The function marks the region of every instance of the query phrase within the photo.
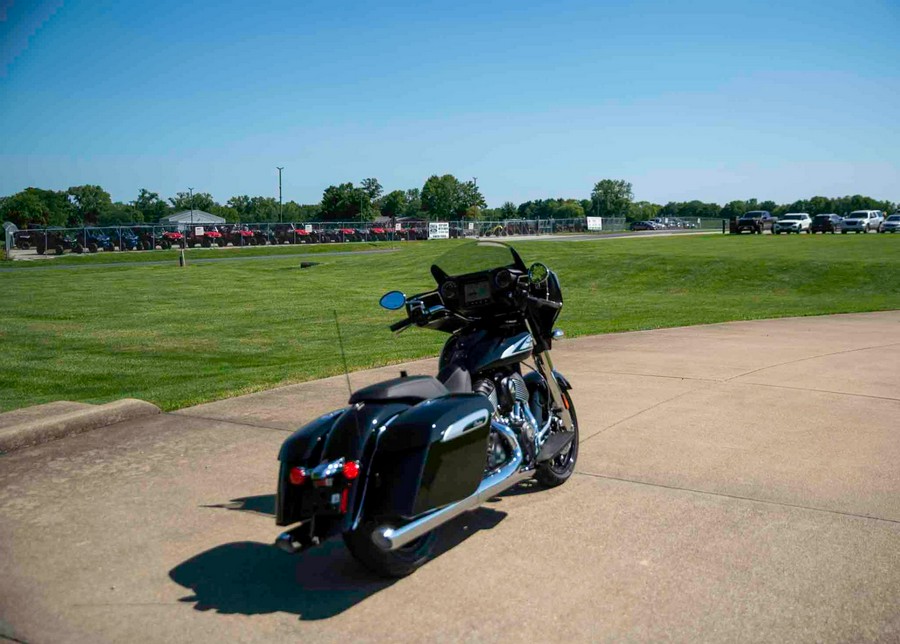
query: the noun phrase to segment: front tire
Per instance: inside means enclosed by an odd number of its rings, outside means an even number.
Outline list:
[[[571,476],[574,471],[577,460],[579,445],[579,434],[577,417],[574,404],[568,392],[562,390],[562,395],[568,405],[568,409],[573,421],[575,436],[567,449],[557,457],[538,465],[534,478],[542,485],[549,488],[556,487],[566,482]]]
[[[399,578],[407,576],[419,568],[433,556],[437,541],[437,532],[433,531],[417,539],[406,546],[394,551],[384,551],[373,542],[371,535],[378,524],[372,522],[364,522],[355,530],[343,534],[344,541],[349,551],[360,563],[380,576],[392,578]]]

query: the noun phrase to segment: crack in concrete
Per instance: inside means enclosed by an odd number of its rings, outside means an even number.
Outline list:
[[[196,419],[242,426],[244,427],[289,433],[295,431],[294,429],[286,429],[275,427],[218,418],[203,416],[195,414],[179,413],[180,411],[167,412],[172,415]]]
[[[757,503],[805,510],[876,521],[900,525],[900,520],[831,509],[777,501],[761,499],[733,494],[696,489],[673,485],[669,485],[594,473],[575,470],[575,474],[589,477],[616,481],[652,487],[731,499]]]
[[[810,360],[861,351],[891,347],[896,346],[900,346],[900,342],[849,349],[800,358],[780,363],[757,368],[750,371],[733,376],[722,381],[723,382],[730,382],[733,380],[769,369],[798,363]]]

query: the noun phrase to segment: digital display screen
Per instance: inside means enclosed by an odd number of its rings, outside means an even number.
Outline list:
[[[477,303],[489,300],[491,294],[489,280],[479,282],[469,283],[465,285],[464,292],[465,303],[468,304]]]

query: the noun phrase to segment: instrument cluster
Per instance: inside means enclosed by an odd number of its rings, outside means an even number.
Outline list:
[[[505,268],[471,274],[445,280],[441,285],[439,291],[445,307],[463,310],[475,310],[498,305],[502,306],[508,301],[504,297],[516,282],[516,277],[511,269]]]

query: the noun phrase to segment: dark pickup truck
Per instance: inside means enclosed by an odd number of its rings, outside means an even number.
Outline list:
[[[738,218],[735,232],[739,234],[745,231],[757,234],[762,234],[765,229],[771,231],[776,218],[772,216],[769,211],[750,211]]]

